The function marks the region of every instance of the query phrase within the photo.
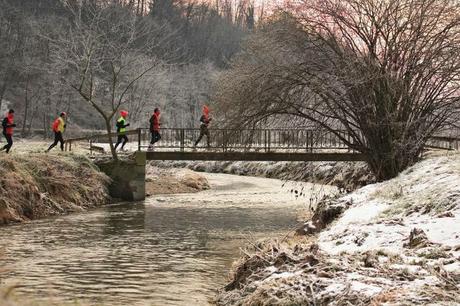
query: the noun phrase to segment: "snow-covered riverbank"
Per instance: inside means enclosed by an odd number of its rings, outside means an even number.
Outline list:
[[[188,168],[192,170],[200,172],[233,174],[243,176],[248,176],[272,178],[283,180],[300,181],[321,184],[333,185],[338,187],[343,190],[350,191],[376,181],[364,162],[261,162],[239,161],[235,162],[225,161],[165,161],[163,162],[152,162],[151,164],[158,167],[167,168],[173,167],[178,168]]]
[[[407,170],[396,178],[382,183],[369,185],[330,203],[344,211],[339,218],[321,232],[317,237],[297,238],[289,243],[267,242],[249,250],[246,255],[235,268],[233,279],[221,293],[218,300],[220,305],[241,305],[263,303],[270,305],[300,304],[305,305],[344,305],[348,303],[355,305],[381,304],[394,305],[426,304],[447,305],[457,305],[460,301],[460,154],[428,158]]]

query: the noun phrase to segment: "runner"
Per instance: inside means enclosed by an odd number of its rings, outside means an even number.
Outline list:
[[[13,145],[13,138],[12,140],[14,126],[15,128],[17,124],[14,124],[14,110],[10,109],[3,120],[2,121],[3,134],[6,139],[7,143],[0,151],[4,151],[5,149],[6,153],[8,153]]]
[[[160,112],[159,108],[155,108],[152,116],[150,119],[150,124],[151,140],[150,144],[148,148],[149,151],[153,150],[153,145],[161,139],[160,130]]]
[[[203,114],[200,118],[200,133],[199,137],[195,143],[194,146],[195,148],[204,136],[206,135],[207,143],[207,147],[210,148],[210,136],[209,132],[208,127],[212,118],[210,118],[209,113],[209,109],[205,104],[203,107]]]
[[[59,141],[61,150],[62,151],[64,151],[64,143],[63,134],[65,130],[66,126],[66,122],[65,122],[67,115],[65,112],[62,112],[58,118],[53,122],[53,126],[52,127],[54,134],[54,141],[46,151],[46,153],[47,153],[58,144]]]
[[[116,125],[117,127],[117,132],[118,136],[116,145],[115,146],[115,150],[116,150],[118,146],[122,143],[121,149],[123,152],[125,144],[129,141],[128,137],[126,135],[126,129],[130,124],[126,122],[126,117],[128,116],[128,112],[124,110],[123,110],[121,111],[120,112],[120,116],[118,120]]]

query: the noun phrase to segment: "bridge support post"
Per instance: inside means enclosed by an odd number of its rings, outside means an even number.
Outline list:
[[[134,152],[133,159],[127,160],[118,160],[120,161],[107,160],[96,163],[102,171],[110,177],[112,181],[109,187],[109,192],[112,197],[121,199],[127,201],[141,201],[145,199],[145,187],[146,165],[146,152]]]
[[[141,147],[142,139],[141,140],[142,135],[142,131],[139,127],[137,130],[138,142],[138,151],[141,151]]]
[[[180,132],[180,151],[183,152],[185,151],[185,129],[181,129]]]

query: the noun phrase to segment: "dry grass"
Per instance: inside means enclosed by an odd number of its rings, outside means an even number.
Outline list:
[[[457,276],[435,268],[422,266],[416,268],[407,264],[398,256],[389,257],[381,252],[371,252],[359,254],[341,254],[337,256],[325,254],[318,249],[318,245],[309,241],[283,242],[269,241],[251,243],[244,249],[242,258],[234,264],[229,282],[220,292],[215,303],[220,305],[381,305],[386,303],[390,305],[411,305],[425,303],[437,303],[441,305],[457,305],[460,295],[457,289]],[[428,276],[433,278],[434,283],[427,282],[424,286],[424,279]],[[413,282],[418,279],[419,285]],[[376,291],[371,288],[380,289]]]
[[[83,156],[71,154],[54,155],[32,154],[8,155],[0,155],[0,171],[2,175],[0,179],[0,224],[23,221],[53,215],[64,214],[75,211],[81,211],[87,208],[97,206],[108,202],[107,187],[109,179],[96,168],[90,160]]]
[[[160,168],[149,166],[147,166],[146,191],[147,196],[153,195],[168,194],[191,193],[199,192],[200,191],[210,189],[210,185],[205,176],[187,169],[174,169]]]

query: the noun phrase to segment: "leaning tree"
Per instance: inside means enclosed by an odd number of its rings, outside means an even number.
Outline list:
[[[276,15],[248,41],[243,51],[233,63],[232,69],[224,75],[217,89],[217,102],[229,118],[239,117],[241,124],[258,121],[270,116],[283,114],[288,118],[302,118],[332,132],[351,148],[364,154],[371,169],[379,180],[392,178],[416,161],[430,136],[444,128],[454,114],[458,114],[460,65],[460,4],[455,0],[303,0],[294,7]],[[336,130],[346,130],[349,137],[345,137]]]
[[[47,36],[50,42],[51,56],[53,63],[53,68],[63,82],[75,90],[87,104],[100,114],[104,121],[113,158],[118,159],[112,140],[112,121],[122,106],[126,104],[130,94],[137,82],[164,63],[166,58],[170,58],[172,53],[165,55],[161,52],[168,43],[169,35],[165,27],[137,15],[119,5],[96,5],[80,6],[69,0],[64,2],[69,14],[69,19],[62,22],[64,26],[62,30],[56,34]]]

